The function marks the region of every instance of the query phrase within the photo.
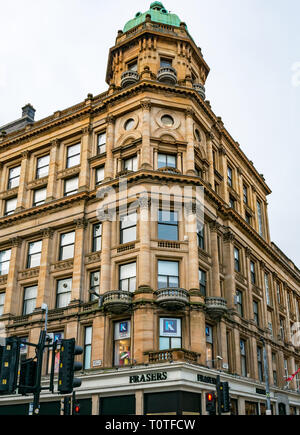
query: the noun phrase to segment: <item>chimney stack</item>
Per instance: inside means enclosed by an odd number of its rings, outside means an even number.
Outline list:
[[[29,122],[34,122],[35,113],[36,111],[32,105],[30,104],[26,104],[22,109],[22,118],[27,118]]]

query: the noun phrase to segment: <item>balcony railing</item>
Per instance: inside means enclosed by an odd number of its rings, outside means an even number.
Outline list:
[[[156,298],[156,303],[161,307],[168,310],[173,311],[179,310],[184,308],[185,306],[189,304],[189,295],[187,291],[183,289],[175,288],[167,288],[163,289],[160,289],[155,292]]]
[[[227,311],[227,302],[225,299],[218,297],[206,297],[205,302],[206,306],[206,310],[211,317],[216,320],[220,320],[223,316]]]
[[[121,79],[121,85],[122,87],[126,87],[136,83],[140,80],[140,77],[138,73],[134,71],[126,71],[122,74]]]
[[[103,299],[103,306],[105,310],[110,312],[114,314],[120,314],[125,312],[129,310],[132,304],[133,297],[132,293],[124,291],[120,291],[119,290],[115,291],[111,291],[104,294]]]
[[[145,352],[145,353],[148,357],[149,364],[153,364],[166,362],[177,361],[183,361],[191,362],[196,364],[198,363],[198,359],[200,355],[194,352],[185,350],[186,349],[174,349],[170,350],[158,351]]]
[[[173,67],[169,66],[170,67],[164,67],[159,69],[157,76],[158,81],[169,84],[175,85],[177,82],[177,73],[175,69]]]

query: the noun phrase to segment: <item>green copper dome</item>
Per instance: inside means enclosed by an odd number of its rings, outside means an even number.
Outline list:
[[[164,7],[162,3],[157,0],[150,5],[150,9],[144,13],[138,12],[134,19],[130,20],[125,26],[123,32],[125,33],[131,29],[146,21],[146,17],[148,14],[151,15],[151,20],[154,22],[160,23],[173,26],[180,27],[181,20],[177,15],[169,13]]]

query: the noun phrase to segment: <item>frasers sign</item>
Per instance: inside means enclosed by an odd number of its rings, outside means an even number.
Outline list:
[[[129,383],[132,384],[145,383],[150,382],[163,381],[167,380],[168,375],[167,372],[159,372],[157,373],[151,373],[139,375],[130,376],[129,379]]]

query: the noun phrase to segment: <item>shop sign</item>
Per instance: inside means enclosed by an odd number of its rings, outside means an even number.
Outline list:
[[[132,384],[145,383],[150,382],[154,382],[163,381],[167,380],[168,374],[167,372],[160,372],[156,373],[150,373],[139,375],[134,375],[129,377],[129,383]]]

